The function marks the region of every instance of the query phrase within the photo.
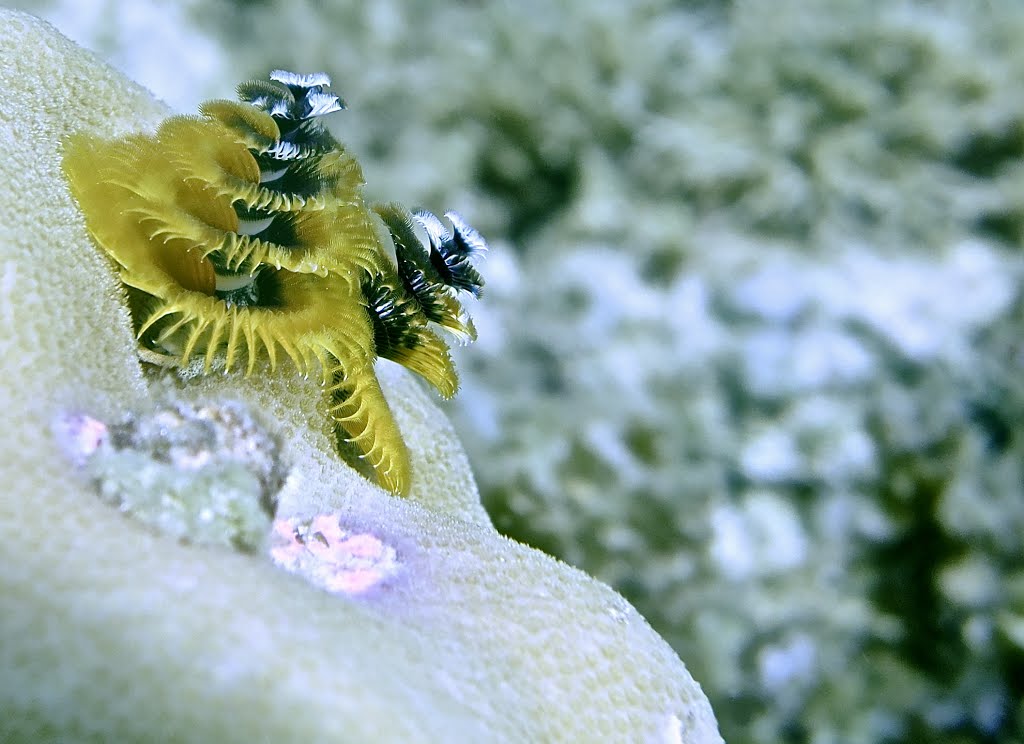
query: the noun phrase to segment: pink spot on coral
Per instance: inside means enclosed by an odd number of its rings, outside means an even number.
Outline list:
[[[312,583],[332,593],[358,595],[380,584],[398,571],[399,565],[395,549],[369,533],[354,533],[342,527],[337,513],[319,515],[310,520],[294,519],[275,519],[272,537],[273,544],[270,553],[273,561],[286,570],[303,576]]]
[[[55,427],[58,438],[66,452],[74,462],[80,464],[92,455],[109,440],[109,430],[106,424],[99,420],[83,414],[69,414],[61,417],[57,422]]]

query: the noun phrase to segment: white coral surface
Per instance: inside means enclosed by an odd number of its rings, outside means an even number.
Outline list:
[[[497,534],[481,508],[466,460],[447,422],[408,375],[382,367],[389,398],[413,451],[418,483],[410,500],[392,498],[335,457],[316,407],[321,396],[315,385],[284,372],[248,380],[232,375],[185,381],[141,369],[121,287],[112,268],[92,244],[60,173],[60,142],[81,129],[105,136],[152,127],[168,112],[143,90],[30,15],[0,12],[0,440],[0,741],[410,742],[467,741],[721,741],[708,702],[677,656],[620,596],[579,572]],[[274,431],[287,472],[278,500],[277,518],[315,525],[318,514],[331,514],[330,540],[362,561],[356,569],[387,567],[376,587],[359,583],[360,592],[331,593],[274,564],[270,556],[182,543],[103,503],[55,434],[54,423],[70,413],[108,422],[151,410],[160,398],[192,403],[237,400]]]

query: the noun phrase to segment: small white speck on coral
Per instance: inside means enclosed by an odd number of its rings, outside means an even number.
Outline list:
[[[672,713],[664,724],[660,735],[656,740],[667,744],[683,744],[684,740],[683,737],[682,720],[676,715]]]

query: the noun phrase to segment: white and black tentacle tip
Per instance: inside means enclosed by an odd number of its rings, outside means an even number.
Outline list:
[[[443,246],[451,240],[451,234],[438,217],[430,211],[423,209],[415,209],[412,214],[416,221],[422,226],[426,233],[431,247],[434,248],[439,248]]]
[[[325,90],[331,83],[329,76],[325,73],[300,74],[278,69],[269,73],[270,80],[282,86],[281,95],[273,99],[265,93],[257,104],[276,118],[289,119],[303,121],[345,109],[347,104],[336,94]]]
[[[427,233],[430,246],[430,260],[446,285],[469,292],[476,297],[480,297],[484,282],[481,276],[470,263],[470,258],[486,251],[486,243],[479,233],[468,225],[457,213],[449,212],[445,215],[452,223],[453,230],[449,231],[437,216],[426,210],[415,210],[413,215]]]
[[[487,243],[480,233],[466,222],[459,213],[449,210],[443,215],[449,220],[453,227],[453,238],[456,249],[460,254],[470,257],[482,255],[488,251]]]
[[[330,77],[325,73],[321,72],[302,74],[279,69],[271,70],[269,75],[270,79],[292,88],[308,89],[317,87],[322,89],[331,85]]]
[[[324,115],[345,109],[346,107],[345,101],[335,94],[319,90],[311,90],[305,95],[300,117],[304,119]]]
[[[273,117],[278,118],[291,118],[291,111],[294,103],[283,99],[277,99],[273,101],[265,103],[262,108]]]

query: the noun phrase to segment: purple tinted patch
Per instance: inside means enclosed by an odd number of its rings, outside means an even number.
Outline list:
[[[274,522],[270,554],[275,563],[285,570],[302,576],[312,583],[332,593],[359,595],[383,583],[397,573],[400,567],[395,548],[385,543],[373,534],[354,532],[343,528],[338,513],[317,515],[311,519],[279,519]]]
[[[92,455],[110,439],[109,427],[103,422],[84,414],[67,414],[59,418],[55,426],[57,437],[62,447],[73,462],[81,464]]]

